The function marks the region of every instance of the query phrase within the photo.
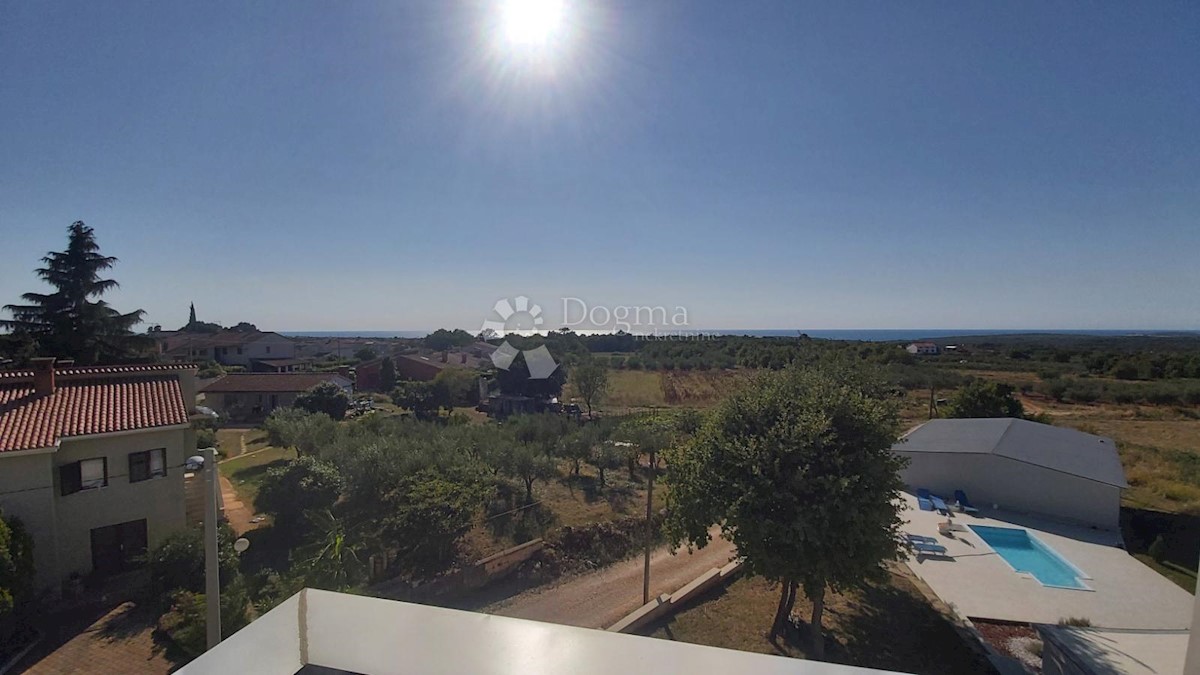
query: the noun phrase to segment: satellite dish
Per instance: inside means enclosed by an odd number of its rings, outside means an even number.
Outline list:
[[[246,551],[250,546],[250,541],[243,537],[242,537],[235,540],[233,547],[236,552],[240,554]]]

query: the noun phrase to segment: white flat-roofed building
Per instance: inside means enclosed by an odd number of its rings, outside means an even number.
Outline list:
[[[646,673],[793,675],[865,675],[884,671],[731,650],[616,633],[310,589],[304,589],[177,672],[187,675],[242,673],[271,674],[322,673],[487,675],[512,674],[630,675]]]

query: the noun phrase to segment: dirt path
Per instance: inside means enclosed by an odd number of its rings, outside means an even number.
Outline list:
[[[230,480],[223,475],[219,475],[225,517],[234,531],[239,536],[250,530],[258,528],[261,523],[251,522],[255,515],[254,510],[241,501]]]
[[[535,589],[484,609],[486,613],[592,628],[605,628],[642,604],[643,558],[639,556],[634,559],[620,562],[593,573],[577,576],[550,588]],[[674,592],[710,568],[724,566],[736,552],[733,545],[717,537],[704,549],[689,555],[684,549],[674,556],[664,548],[652,552],[650,596]]]

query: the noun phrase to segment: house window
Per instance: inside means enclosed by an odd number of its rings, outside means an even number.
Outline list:
[[[138,482],[166,475],[165,450],[161,448],[147,451],[129,453],[129,482]]]
[[[265,353],[270,354],[271,352],[271,347],[269,346],[265,346]]]
[[[68,495],[79,491],[99,488],[107,485],[107,458],[95,458],[80,461],[60,466],[61,495]]]
[[[238,346],[240,347],[236,347],[236,351],[237,355],[242,355],[242,347]]]

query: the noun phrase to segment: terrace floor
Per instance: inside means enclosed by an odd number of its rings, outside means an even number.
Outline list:
[[[953,538],[938,534],[938,523],[946,521],[946,515],[918,510],[915,496],[906,494],[905,532],[934,537],[948,549],[945,556],[913,555],[907,565],[944,601],[964,617],[1053,624],[1066,617],[1086,618],[1096,627],[1140,629],[1179,629],[1191,627],[1193,596],[1120,549],[1120,534],[1060,523],[1045,518],[985,508],[976,516],[953,512],[952,520],[957,524],[1025,528],[1090,577],[1082,581],[1093,590],[1078,590],[1043,586],[1031,576],[1017,573],[972,531],[954,532]]]

